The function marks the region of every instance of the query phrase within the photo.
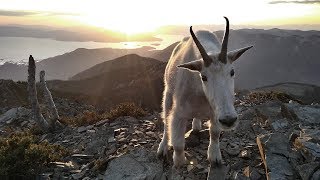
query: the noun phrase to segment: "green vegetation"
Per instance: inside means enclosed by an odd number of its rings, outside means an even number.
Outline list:
[[[50,162],[59,161],[64,157],[68,155],[68,151],[60,145],[54,145],[47,142],[39,142],[36,136],[34,136],[28,133],[15,133],[8,137],[0,137],[0,175],[3,176],[17,177],[22,176],[24,177],[29,176],[33,176],[39,174],[44,168],[48,167]]]
[[[85,111],[81,114],[76,116],[77,117],[62,117],[60,121],[62,123],[68,125],[75,126],[79,127],[80,126],[92,125],[101,120],[106,119],[113,120],[119,117],[124,116],[130,116],[138,118],[144,116],[148,113],[145,111],[140,107],[133,103],[129,103],[127,102],[125,103],[121,103],[113,108],[108,112],[106,112],[102,114],[100,114],[94,111]]]

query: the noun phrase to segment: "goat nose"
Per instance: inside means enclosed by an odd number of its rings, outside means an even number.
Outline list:
[[[224,125],[228,127],[232,126],[235,122],[237,119],[237,117],[233,117],[227,116],[226,117],[219,119],[219,122]]]

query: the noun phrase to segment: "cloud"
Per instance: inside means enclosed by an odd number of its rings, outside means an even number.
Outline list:
[[[40,15],[45,16],[77,16],[81,14],[72,13],[56,12],[35,11],[31,11],[13,10],[0,10],[0,16],[13,16],[17,17],[24,16],[36,16]]]
[[[38,14],[36,12],[26,11],[12,11],[4,10],[0,10],[0,16],[25,16],[34,15]]]
[[[272,1],[268,3],[271,4],[283,4],[288,3],[303,4],[320,4],[320,0],[303,0],[295,1],[297,0],[294,0],[290,1]]]

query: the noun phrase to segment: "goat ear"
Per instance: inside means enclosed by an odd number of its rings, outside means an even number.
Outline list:
[[[184,68],[188,69],[192,71],[201,71],[202,69],[203,64],[203,60],[197,60],[193,61],[186,63],[178,65],[177,67]]]
[[[228,55],[228,59],[232,60],[230,61],[232,62],[238,59],[242,54],[254,46],[249,46],[247,47],[235,50],[228,52],[227,57]]]

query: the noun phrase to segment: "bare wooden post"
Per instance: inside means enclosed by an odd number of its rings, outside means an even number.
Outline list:
[[[35,77],[36,68],[34,59],[33,58],[31,54],[29,58],[28,75],[28,88],[29,100],[31,104],[32,108],[33,115],[36,122],[40,127],[40,128],[46,132],[50,131],[49,130],[49,126],[47,121],[45,120],[40,111],[40,108],[37,96],[36,84]]]
[[[56,125],[61,125],[59,121],[60,118],[56,107],[54,102],[50,91],[47,87],[45,79],[45,71],[41,71],[40,74],[40,81],[43,91],[44,96],[47,106],[49,110],[50,117],[49,123],[50,129],[55,129]]]

